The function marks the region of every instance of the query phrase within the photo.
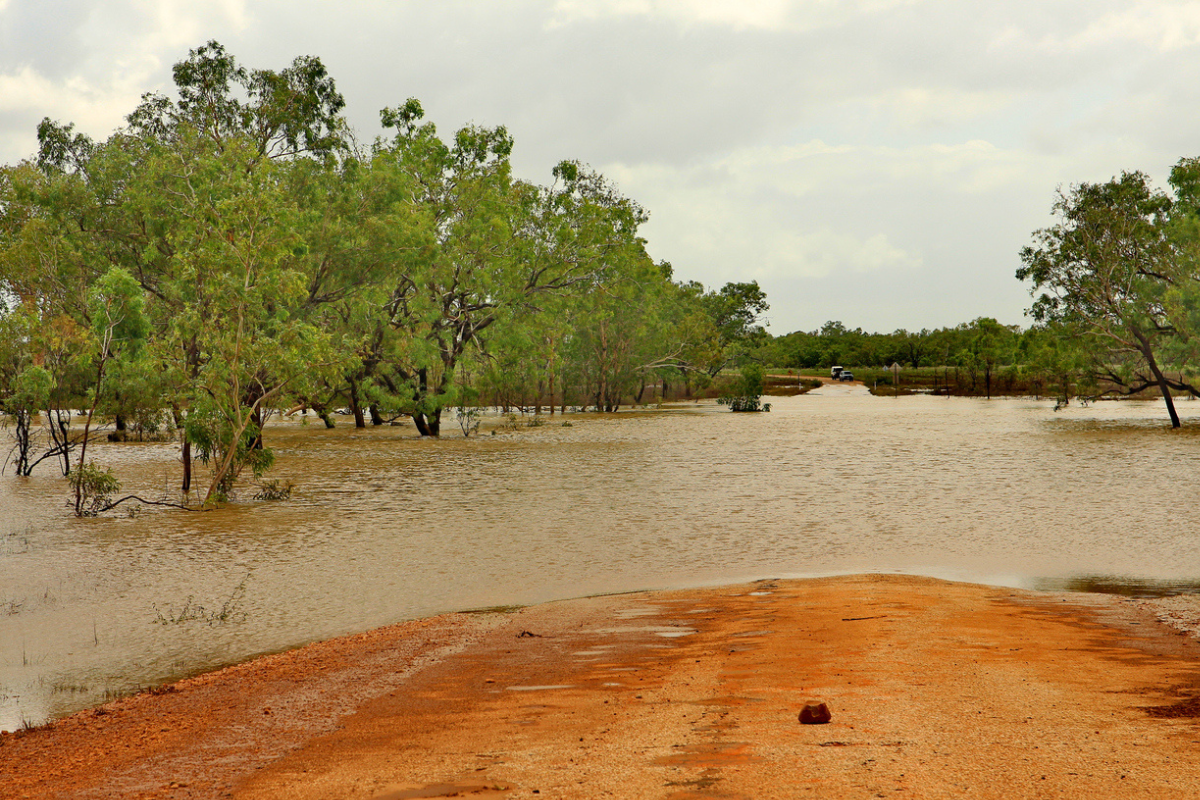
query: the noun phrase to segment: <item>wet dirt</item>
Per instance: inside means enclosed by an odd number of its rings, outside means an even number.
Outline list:
[[[326,642],[182,682],[164,693],[140,696],[76,715],[39,730],[0,737],[0,796],[7,798],[360,798],[376,800],[422,797],[586,798],[870,798],[1183,797],[1200,795],[1200,725],[1192,715],[1161,712],[1188,702],[1200,681],[1197,641],[1161,624],[1146,610],[1112,597],[1039,593],[907,577],[871,575],[584,599],[495,614],[452,615]],[[797,713],[814,699],[830,704],[831,723],[800,726]],[[657,635],[672,630],[693,632],[676,638]]]

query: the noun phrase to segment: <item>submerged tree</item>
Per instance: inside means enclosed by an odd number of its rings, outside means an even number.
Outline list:
[[[761,366],[753,362],[748,362],[740,369],[740,374],[726,393],[718,399],[720,404],[729,406],[730,410],[736,412],[749,412],[770,411],[770,404],[761,404],[761,399],[764,389],[764,372]]]
[[[1181,374],[1185,364],[1170,345],[1178,332],[1168,310],[1168,292],[1190,279],[1181,274],[1176,248],[1167,230],[1173,203],[1168,195],[1151,187],[1145,175],[1135,171],[1101,184],[1083,184],[1060,194],[1053,208],[1061,221],[1034,234],[1035,244],[1021,250],[1022,267],[1016,273],[1019,280],[1029,280],[1035,299],[1031,312],[1037,321],[1069,324],[1087,337],[1095,358],[1093,369],[1120,392],[1131,393],[1156,386],[1164,397],[1173,428],[1180,425],[1171,390],[1194,390],[1184,380],[1171,378],[1170,372]]]
[[[117,485],[114,476],[89,464],[86,437],[108,421],[153,429],[169,417],[182,444],[182,493],[191,497],[194,457],[211,467],[200,500],[207,504],[227,498],[244,470],[258,474],[272,463],[263,428],[272,412],[311,407],[328,419],[329,409],[348,403],[359,426],[410,415],[421,435],[438,436],[444,407],[468,408],[486,394],[540,407],[586,394],[604,408],[639,399],[655,379],[708,370],[725,361],[729,341],[753,335],[755,317],[767,306],[756,284],[730,285],[707,299],[702,287],[671,283],[669,271],[651,261],[637,232],[647,213],[597,173],[569,160],[555,166],[548,187],[513,179],[509,161],[514,142],[506,129],[468,126],[443,141],[415,99],[380,114],[390,137],[359,147],[340,115],[344,101],[318,58],[305,56],[280,71],[244,68],[217,42],[208,42],[173,67],[175,94],[146,94],[123,128],[100,142],[48,118],[39,125],[37,156],[0,172],[0,411],[17,425],[17,470],[26,473],[39,458],[58,458],[65,472],[76,472],[76,513],[105,509]],[[44,411],[52,439],[39,452],[30,434]],[[69,407],[87,409],[83,440],[69,430]]]
[[[382,112],[383,125],[396,131],[393,140],[378,144],[376,162],[384,158],[409,175],[414,192],[411,212],[422,229],[419,246],[411,249],[408,258],[396,266],[394,290],[388,305],[391,326],[405,333],[409,344],[406,362],[398,365],[398,373],[411,389],[409,412],[421,435],[436,436],[440,431],[442,409],[453,401],[456,367],[468,349],[483,346],[496,323],[518,321],[537,311],[547,297],[580,289],[608,274],[629,250],[642,247],[635,234],[646,215],[636,204],[622,197],[600,176],[573,162],[561,162],[554,170],[555,183],[547,188],[512,180],[509,159],[514,142],[504,127],[459,129],[451,143],[442,142],[431,123],[422,123],[423,111],[417,100],[409,100],[403,107]]]

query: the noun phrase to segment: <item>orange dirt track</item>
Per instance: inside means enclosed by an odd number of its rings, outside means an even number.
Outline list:
[[[271,656],[80,714],[31,733],[0,736],[0,798],[431,798],[1200,798],[1200,646],[1129,603],[1105,596],[1046,594],[898,576],[855,576],[584,599],[501,613],[453,615],[398,626]],[[833,717],[828,725],[800,725],[797,714],[812,698],[828,701]]]

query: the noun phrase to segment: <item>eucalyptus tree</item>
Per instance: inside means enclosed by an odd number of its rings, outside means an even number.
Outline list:
[[[144,312],[144,296],[137,282],[123,268],[115,267],[104,274],[89,293],[89,316],[94,352],[89,354],[94,365],[94,380],[88,394],[89,404],[79,453],[78,466],[72,480],[74,492],[74,511],[77,516],[83,515],[87,498],[84,481],[88,438],[96,409],[106,388],[105,378],[113,362],[137,358],[149,332],[149,323]]]
[[[1169,181],[1175,194],[1168,231],[1176,248],[1178,278],[1167,288],[1164,300],[1166,312],[1178,335],[1175,340],[1173,356],[1176,361],[1194,367],[1200,357],[1200,158],[1182,158],[1171,170]],[[1200,390],[1186,381],[1182,371],[1178,380],[1192,396],[1200,395]]]
[[[728,282],[720,289],[702,294],[701,301],[719,334],[721,346],[726,358],[714,362],[709,368],[709,375],[713,376],[756,344],[760,344],[765,337],[765,328],[758,324],[760,318],[769,308],[765,294],[756,281],[746,282]]]
[[[1083,340],[1074,327],[1060,323],[1038,324],[1025,331],[1021,336],[1017,346],[1018,357],[1029,380],[1039,394],[1043,393],[1052,394],[1058,399],[1060,407],[1068,404],[1072,397],[1094,395],[1097,391],[1090,358]]]
[[[127,270],[147,297],[153,335],[148,348],[169,391],[161,397],[184,427],[184,492],[191,489],[191,447],[214,466],[204,501],[222,498],[245,465],[259,471],[271,460],[261,441],[262,412],[287,395],[301,394],[330,370],[345,370],[347,359],[332,346],[331,337],[302,313],[313,304],[314,277],[302,228],[306,220],[285,188],[308,163],[330,167],[342,143],[341,98],[318,58],[302,57],[280,72],[244,69],[216,42],[208,42],[173,67],[177,98],[148,94],[128,118],[128,126],[99,144],[75,133],[73,127],[45,120],[40,126],[35,199],[38,212],[21,231],[54,280],[46,283],[63,298],[55,304],[86,319],[86,288],[115,266]]]
[[[671,381],[681,381],[689,390],[699,383],[708,383],[730,360],[728,330],[722,332],[711,303],[712,294],[698,281],[674,281],[674,270],[670,262],[659,262],[658,268],[670,285],[666,288],[667,300],[661,310],[666,322],[665,330],[675,343],[670,356],[654,370],[663,381],[663,393],[667,393]]]
[[[981,317],[961,326],[966,336],[965,346],[961,354],[961,359],[972,371],[979,370],[984,374],[986,396],[991,399],[993,379],[1000,366],[1012,363],[1016,351],[1017,333],[1014,329],[1003,325],[993,318]]]
[[[1127,172],[1107,182],[1081,185],[1060,193],[1053,207],[1059,220],[1054,226],[1034,232],[1034,245],[1023,248],[1017,278],[1030,281],[1035,300],[1031,310],[1036,321],[1064,323],[1084,333],[1095,351],[1095,374],[1121,392],[1131,393],[1156,386],[1163,396],[1173,428],[1181,426],[1171,390],[1193,390],[1183,380],[1170,377],[1171,371],[1182,375],[1185,364],[1171,345],[1178,332],[1168,309],[1171,292],[1192,279],[1180,271],[1181,262],[1169,229],[1173,203],[1170,196],[1151,187],[1147,175]]]
[[[171,372],[188,377],[186,434],[213,467],[205,502],[223,498],[244,466],[261,473],[270,463],[270,454],[261,444],[263,412],[287,400],[309,395],[316,381],[344,371],[348,358],[334,346],[333,337],[303,313],[309,294],[308,256],[297,222],[297,202],[286,192],[288,163],[262,162],[249,171],[245,165],[258,148],[256,141],[230,139],[217,148],[198,131],[160,154],[143,174],[146,198],[158,215],[171,221],[167,238],[172,257],[159,288],[173,312],[159,331],[160,357]]]
[[[29,314],[6,309],[0,315],[0,412],[6,427],[12,426],[13,445],[2,462],[5,468],[10,462],[18,475],[28,476],[39,461],[56,456],[47,447],[41,455],[37,454],[36,433],[33,423],[40,410],[47,407],[55,384],[53,376],[43,365],[34,363],[32,350],[29,346],[32,336]]]
[[[0,169],[0,311],[5,325],[5,366],[0,368],[0,398],[14,426],[16,470],[27,475],[40,460],[56,458],[64,475],[70,473],[70,453],[78,439],[70,433],[70,404],[82,396],[81,363],[87,356],[87,302],[88,288],[103,263],[87,237],[77,236],[78,226],[70,210],[76,205],[90,205],[86,184],[79,175],[64,171],[43,171],[32,160]],[[45,413],[45,424],[36,432],[31,425],[40,413]],[[36,441],[45,438],[44,447]]]
[[[497,322],[518,317],[517,311],[536,312],[542,297],[572,291],[605,274],[622,251],[640,246],[635,233],[646,216],[640,207],[616,193],[602,177],[573,162],[562,162],[553,171],[555,182],[548,188],[512,180],[509,159],[514,142],[505,128],[462,127],[449,143],[441,141],[433,124],[421,122],[423,111],[418,101],[410,99],[403,107],[382,111],[383,127],[396,131],[392,140],[377,142],[376,155],[390,159],[412,177],[411,213],[422,231],[397,266],[389,308],[392,326],[407,333],[408,358],[397,370],[410,386],[409,411],[421,435],[437,436],[442,410],[452,395],[456,365],[469,347],[479,347]]]
[[[630,397],[635,403],[641,398],[648,378],[657,374],[686,373],[696,367],[688,359],[697,357],[697,340],[710,331],[695,315],[703,313],[694,302],[696,295],[669,281],[669,267],[653,263],[642,249],[628,253],[602,281],[595,282],[575,303],[574,329],[570,342],[574,375],[597,411],[616,411]]]

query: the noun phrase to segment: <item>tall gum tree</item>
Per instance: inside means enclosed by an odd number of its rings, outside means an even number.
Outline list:
[[[1166,290],[1164,301],[1167,313],[1178,334],[1174,342],[1174,359],[1180,363],[1195,364],[1200,356],[1200,158],[1182,158],[1171,170],[1169,181],[1175,192],[1175,202],[1172,209],[1169,231],[1176,246],[1177,270],[1178,279]],[[1194,396],[1200,395],[1200,390],[1186,382],[1182,371],[1179,376],[1180,385]]]
[[[450,144],[440,140],[432,123],[421,123],[423,112],[418,101],[410,100],[402,107],[381,112],[383,125],[397,132],[391,141],[377,144],[377,154],[391,158],[412,177],[413,204],[425,229],[424,246],[414,248],[406,263],[399,264],[389,308],[393,327],[406,331],[412,343],[410,362],[399,370],[412,390],[410,413],[421,435],[438,436],[443,405],[451,400],[456,367],[468,347],[477,347],[497,321],[514,318],[513,309],[536,310],[541,296],[570,292],[603,274],[623,250],[640,247],[636,229],[646,218],[642,209],[617,193],[602,177],[574,162],[563,162],[554,169],[555,184],[545,188],[512,180],[509,162],[513,142],[505,128],[466,127],[458,131]]]
[[[295,201],[284,192],[287,163],[264,162],[248,172],[244,165],[256,146],[254,140],[229,140],[218,150],[199,134],[181,139],[183,146],[165,150],[146,173],[146,194],[154,196],[159,213],[170,216],[169,248],[173,254],[164,292],[175,311],[160,333],[164,358],[174,371],[191,375],[187,434],[213,468],[204,503],[222,499],[246,465],[259,472],[271,463],[261,444],[261,425],[266,411],[291,398],[308,395],[315,381],[345,369],[344,357],[333,345],[333,335],[310,322],[302,313],[308,294],[306,249],[297,232]]]
[[[1139,172],[1128,172],[1103,184],[1082,184],[1060,193],[1053,207],[1059,223],[1033,233],[1034,244],[1023,248],[1017,279],[1030,281],[1034,301],[1031,311],[1036,321],[1065,323],[1084,333],[1094,346],[1096,376],[1125,394],[1155,387],[1162,393],[1173,428],[1181,426],[1171,390],[1191,390],[1183,381],[1173,379],[1168,373],[1182,374],[1184,365],[1173,360],[1172,342],[1178,332],[1166,306],[1170,290],[1181,282],[1177,250],[1168,231],[1173,199],[1150,186],[1147,176]]]
[[[285,395],[324,375],[327,365],[346,362],[329,347],[331,337],[302,313],[313,301],[303,217],[284,189],[292,172],[311,162],[329,168],[342,144],[341,97],[318,59],[303,56],[281,71],[243,69],[219,44],[210,41],[173,67],[178,98],[148,94],[128,118],[128,127],[98,145],[73,131],[73,127],[46,120],[39,126],[39,223],[53,227],[55,282],[64,298],[87,296],[74,285],[88,286],[112,266],[124,267],[147,295],[154,332],[150,351],[159,361],[165,385],[176,387],[162,398],[180,421],[191,419],[183,434],[183,492],[191,490],[191,446],[198,443],[214,465],[214,478],[204,497],[209,501],[226,492],[243,465],[265,463],[260,430],[264,411]]]

